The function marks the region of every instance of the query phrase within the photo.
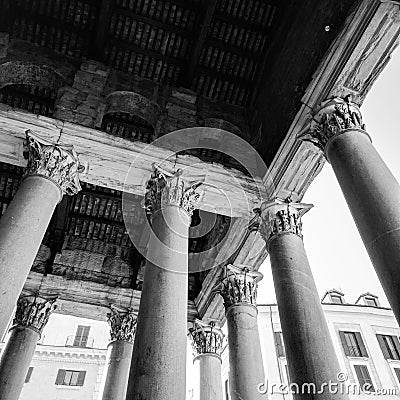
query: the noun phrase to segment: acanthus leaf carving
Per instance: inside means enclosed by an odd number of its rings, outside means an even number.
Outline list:
[[[111,341],[120,340],[129,342],[133,343],[136,331],[137,319],[137,315],[130,309],[123,310],[112,306],[110,308],[110,313],[107,314],[108,322],[110,326],[110,333]]]
[[[296,138],[310,142],[324,152],[329,141],[340,134],[347,130],[356,130],[365,132],[365,125],[362,119],[362,115],[359,107],[356,103],[352,102],[349,95],[344,98],[336,97],[323,101],[312,114],[312,119],[307,128],[300,133]]]
[[[212,321],[208,324],[200,320],[196,319],[193,324],[193,328],[189,329],[189,334],[192,340],[191,341],[194,354],[195,357],[205,354],[213,354],[219,356],[221,356],[225,336],[221,329]]]
[[[263,275],[257,271],[251,271],[248,267],[229,265],[226,266],[225,275],[216,289],[221,295],[223,297],[225,309],[235,305],[242,305],[247,304],[256,306],[256,303],[258,282],[262,279]]]
[[[147,186],[144,205],[147,213],[151,215],[169,205],[174,205],[183,209],[190,217],[197,206],[203,193],[196,190],[203,183],[201,182],[187,183],[182,177],[183,170],[179,169],[172,173],[165,170],[158,166],[153,165],[153,172]]]
[[[31,328],[40,334],[48,321],[51,314],[56,308],[56,297],[48,298],[42,297],[36,294],[23,296],[18,299],[16,311],[13,322],[13,326],[22,326]]]
[[[282,234],[294,234],[302,238],[302,226],[301,217],[314,206],[309,204],[293,202],[289,199],[283,200],[277,198],[271,201],[264,202],[259,210],[262,221],[259,228],[260,233],[268,245],[272,239]]]
[[[61,145],[52,143],[27,130],[26,133],[26,153],[28,161],[27,167],[25,172],[25,176],[39,175],[51,180],[59,187],[61,194],[73,195],[81,190],[79,179],[79,174],[85,172],[86,167],[79,162],[78,156],[72,146]]]

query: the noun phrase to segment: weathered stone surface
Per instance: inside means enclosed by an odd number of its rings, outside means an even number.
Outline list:
[[[49,180],[40,176],[29,176],[23,180],[15,196],[0,221],[0,295],[0,301],[2,305],[2,312],[0,316],[0,337],[5,332],[17,301],[39,248],[55,208],[60,199],[60,191],[56,184]],[[22,245],[24,250],[20,251]]]
[[[3,58],[7,56],[8,47],[9,43],[9,33],[7,32],[0,32],[0,58]]]
[[[82,62],[80,69],[75,75],[74,81],[71,88],[65,88],[57,101],[54,114],[56,118],[79,124],[85,126],[93,127],[98,118],[99,111],[105,109],[105,100],[102,94],[106,85],[108,76],[110,70],[103,64],[90,60],[86,60]]]
[[[270,259],[282,330],[291,382],[297,384],[299,388],[306,383],[313,382],[317,388],[323,388],[326,382],[338,382],[337,378],[340,368],[328,327],[321,305],[320,298],[312,274],[302,240],[297,234],[287,232],[274,237],[269,244]],[[313,399],[324,400],[331,400],[333,395],[327,390],[317,394],[294,394],[294,400],[309,400]],[[344,392],[335,394],[335,399],[345,400],[349,397]]]

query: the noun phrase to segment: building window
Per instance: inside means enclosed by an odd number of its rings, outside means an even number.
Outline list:
[[[331,301],[332,303],[337,304],[343,304],[343,301],[342,296],[334,294],[332,294],[330,295]]]
[[[400,344],[398,338],[395,336],[390,335],[386,335],[376,334],[377,338],[385,359],[398,360],[400,360]]]
[[[285,355],[285,351],[283,339],[282,332],[274,332],[275,345],[276,345],[277,352],[277,356],[280,357],[284,357]]]
[[[368,370],[368,367],[365,365],[354,365],[354,366],[361,390],[371,392],[375,392],[375,388],[374,388],[372,380]]]
[[[59,369],[58,372],[55,384],[57,385],[74,386],[83,386],[86,374],[86,371],[79,371],[69,370]]]
[[[365,297],[364,301],[367,306],[377,307],[378,305],[376,299],[371,297]]]
[[[400,385],[400,368],[393,368],[394,371],[396,375],[397,379]]]
[[[230,400],[229,387],[229,381],[227,378],[225,381],[225,398],[226,400]]]
[[[24,382],[27,383],[29,382],[33,371],[33,367],[29,367],[29,368],[26,375],[25,380]]]
[[[75,336],[73,346],[78,347],[87,347],[90,328],[90,326],[88,326],[78,325],[78,327]]]
[[[365,347],[360,332],[347,332],[339,331],[339,333],[344,350],[346,356],[353,357],[369,357]]]

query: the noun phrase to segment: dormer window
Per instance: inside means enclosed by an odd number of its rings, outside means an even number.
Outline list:
[[[330,297],[332,303],[337,304],[343,304],[343,299],[341,295],[335,294],[331,294]]]
[[[377,307],[378,306],[377,303],[376,299],[371,297],[365,297],[364,301],[367,306]]]
[[[356,305],[363,305],[371,307],[380,307],[379,300],[378,302],[378,297],[370,293],[364,293],[366,294],[362,294],[358,299],[357,298]]]
[[[322,299],[322,303],[341,304],[346,304],[343,293],[335,289],[333,289],[326,292]]]

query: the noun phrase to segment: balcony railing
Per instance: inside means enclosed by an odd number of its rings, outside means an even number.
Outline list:
[[[92,337],[80,336],[79,336],[72,335],[67,337],[65,346],[71,347],[88,348],[93,348],[94,344],[94,340]]]

